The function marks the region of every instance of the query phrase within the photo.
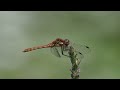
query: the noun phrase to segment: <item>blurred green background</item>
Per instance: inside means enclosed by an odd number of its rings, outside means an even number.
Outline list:
[[[50,49],[44,49],[33,51],[34,52],[25,53],[21,52],[26,48],[46,44],[54,40],[59,37],[64,39],[66,38],[72,41],[72,42],[79,43],[82,45],[86,45],[90,47],[91,48],[91,52],[85,55],[80,65],[80,78],[83,79],[95,79],[120,78],[120,22],[120,12],[90,11],[1,11],[0,14],[0,78],[3,79],[70,79],[71,77],[70,76],[71,72],[69,71],[71,67],[71,64],[69,58],[59,58],[54,56],[50,51]]]

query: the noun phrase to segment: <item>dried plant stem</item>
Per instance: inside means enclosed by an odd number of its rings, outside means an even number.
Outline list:
[[[73,47],[71,45],[69,52],[70,59],[72,64],[72,68],[69,70],[72,72],[71,77],[73,79],[79,79],[80,68],[79,67],[80,61],[81,60],[77,59],[77,54],[75,52]]]

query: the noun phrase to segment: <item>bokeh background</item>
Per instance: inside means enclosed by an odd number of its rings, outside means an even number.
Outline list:
[[[59,58],[54,56],[50,51],[50,49],[44,49],[33,51],[34,52],[25,53],[21,52],[26,48],[46,44],[54,40],[59,37],[64,39],[66,38],[72,41],[72,42],[79,43],[82,45],[86,45],[90,47],[91,48],[91,52],[85,55],[84,56],[80,65],[80,78],[83,79],[116,79],[120,78],[120,11],[116,12],[100,11],[0,11],[0,79],[70,79],[71,77],[70,78],[71,71],[70,73],[71,64],[69,58]]]

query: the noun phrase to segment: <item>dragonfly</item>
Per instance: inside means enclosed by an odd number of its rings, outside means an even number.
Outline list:
[[[30,48],[24,49],[23,52],[28,52],[33,51],[38,49],[49,48],[50,48],[51,53],[55,55],[55,56],[60,58],[61,57],[70,57],[69,54],[70,47],[73,47],[75,52],[77,56],[77,58],[81,59],[85,56],[83,55],[89,52],[90,52],[90,48],[88,46],[84,45],[76,44],[77,43],[73,43],[68,39],[64,39],[58,38],[56,39],[50,43],[45,45],[42,45]]]

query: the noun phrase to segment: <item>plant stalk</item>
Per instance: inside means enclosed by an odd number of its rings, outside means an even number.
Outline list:
[[[71,78],[74,79],[79,79],[80,75],[79,77],[80,69],[79,67],[80,61],[77,57],[77,54],[75,52],[73,47],[71,45],[70,47],[69,54],[72,65],[72,68],[70,69],[71,73]]]

